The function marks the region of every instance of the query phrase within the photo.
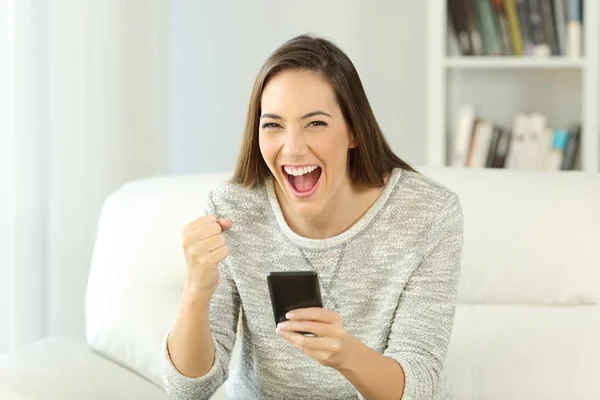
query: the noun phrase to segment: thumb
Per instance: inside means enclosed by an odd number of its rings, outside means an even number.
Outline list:
[[[220,226],[221,226],[222,232],[224,232],[232,226],[232,220],[228,218],[223,218],[225,219],[220,219],[217,221]]]

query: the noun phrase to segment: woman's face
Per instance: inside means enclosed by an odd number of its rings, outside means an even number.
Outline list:
[[[354,147],[353,139],[350,135],[333,90],[325,78],[312,71],[283,71],[272,77],[264,89],[261,101],[261,116],[259,122],[259,145],[262,156],[279,185],[278,194],[283,194],[292,208],[298,213],[307,217],[318,216],[331,202],[340,188],[351,184],[347,168],[348,149]]]

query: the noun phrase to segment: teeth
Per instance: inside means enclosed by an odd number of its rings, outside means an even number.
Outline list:
[[[294,176],[298,176],[306,174],[311,172],[318,168],[318,166],[314,165],[305,167],[297,168],[292,167],[288,166],[285,166],[284,169],[287,173]]]

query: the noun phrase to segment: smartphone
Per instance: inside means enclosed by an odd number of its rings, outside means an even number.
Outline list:
[[[294,271],[290,272],[271,272],[267,275],[267,279],[273,311],[276,326],[279,323],[287,320],[286,313],[294,309],[314,307],[323,307],[318,274],[313,271]],[[308,332],[298,332],[307,335],[313,335]]]

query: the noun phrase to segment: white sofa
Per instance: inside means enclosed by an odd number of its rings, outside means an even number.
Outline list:
[[[422,172],[459,193],[465,214],[465,241],[463,267],[455,325],[446,365],[446,374],[458,398],[464,400],[600,399],[600,270],[600,175],[574,172],[550,172],[430,168],[418,168]],[[128,183],[108,198],[102,211],[86,297],[87,338],[50,338],[21,348],[0,357],[0,399],[165,399],[160,380],[160,343],[176,312],[185,269],[178,236],[181,226],[200,215],[208,191],[230,175],[228,173],[159,177]],[[223,387],[214,398],[224,398]]]

